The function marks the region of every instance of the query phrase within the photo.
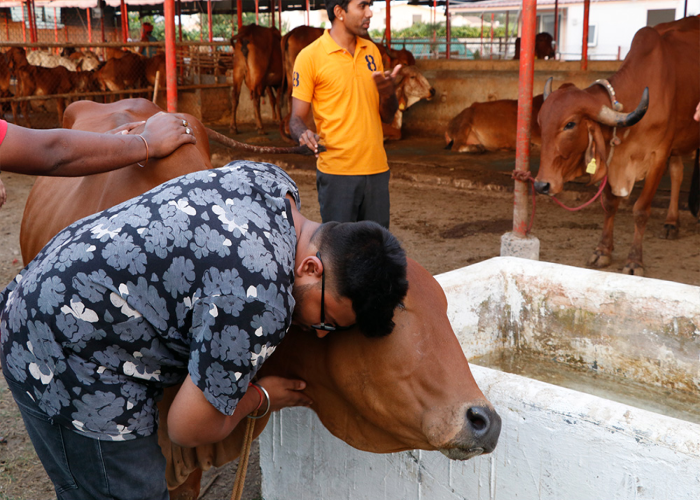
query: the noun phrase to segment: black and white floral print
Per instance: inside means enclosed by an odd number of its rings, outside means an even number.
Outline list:
[[[188,373],[212,404],[221,412],[231,415],[255,373],[279,344],[290,324],[294,302],[292,294],[296,236],[286,194],[290,193],[300,207],[297,185],[277,166],[262,163],[234,162],[222,168],[194,173],[169,181],[136,198],[72,224],[57,235],[1,294],[0,299],[0,328],[3,368],[8,376],[20,383],[54,421],[95,439],[124,440],[153,434],[157,419],[156,404],[164,387],[180,383]]]

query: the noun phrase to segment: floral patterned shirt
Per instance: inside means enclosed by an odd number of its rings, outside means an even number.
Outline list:
[[[0,295],[1,362],[5,374],[22,385],[52,420],[87,436],[104,440],[124,440],[153,434],[157,421],[156,403],[161,397],[163,388],[182,382],[187,374],[219,411],[231,416],[253,376],[279,343],[290,325],[294,302],[292,295],[296,238],[287,192],[300,204],[297,187],[284,171],[271,164],[238,161],[218,169],[197,172],[171,180],[142,195],[74,223],[59,233]]]

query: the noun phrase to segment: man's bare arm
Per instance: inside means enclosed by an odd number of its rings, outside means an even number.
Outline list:
[[[298,141],[300,145],[307,145],[314,153],[318,153],[318,146],[319,136],[310,130],[309,130],[304,121],[311,109],[311,104],[293,97],[292,100],[292,108],[289,126],[291,135],[294,140]]]

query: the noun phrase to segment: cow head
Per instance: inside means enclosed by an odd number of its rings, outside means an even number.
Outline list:
[[[314,333],[291,331],[262,369],[262,373],[304,379],[307,383],[306,393],[314,400],[313,408],[331,433],[356,448],[370,452],[383,453],[412,449],[439,450],[451,459],[465,460],[477,455],[494,451],[500,431],[501,419],[474,382],[464,355],[446,315],[447,302],[442,289],[432,276],[415,262],[409,260],[408,274],[409,288],[404,307],[397,310],[394,316],[396,327],[390,335],[382,338],[367,338],[358,331],[338,332],[319,340]]]
[[[415,66],[402,66],[395,81],[397,98],[399,103],[399,110],[403,111],[422,99],[431,100],[434,96],[436,91],[430,84],[426,78],[419,72]]]
[[[573,85],[566,85],[553,92],[551,92],[551,77],[545,86],[544,101],[538,116],[542,140],[540,167],[535,183],[535,189],[541,194],[554,195],[562,191],[564,183],[583,175],[592,159],[595,159],[594,171],[591,176],[591,183],[599,182],[607,174],[607,146],[602,127],[627,127],[636,124],[644,115],[648,106],[648,89],[645,89],[636,109],[628,114],[616,111],[601,102],[600,97],[588,89],[581,90]]]

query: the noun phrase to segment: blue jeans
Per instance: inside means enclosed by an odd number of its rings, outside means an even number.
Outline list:
[[[83,436],[65,427],[52,423],[51,418],[40,409],[22,386],[4,374],[22,415],[27,430],[39,458],[54,485],[58,500],[169,500],[165,475],[165,460],[157,441],[157,435],[126,441],[102,441]]]

